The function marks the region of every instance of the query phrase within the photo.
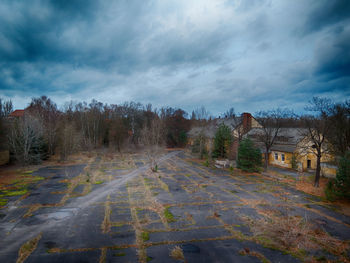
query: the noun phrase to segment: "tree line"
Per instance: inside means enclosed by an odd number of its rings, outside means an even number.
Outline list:
[[[93,99],[90,103],[84,102],[68,102],[60,110],[56,103],[46,96],[42,96],[31,100],[22,117],[9,117],[13,109],[12,102],[0,99],[0,148],[10,150],[12,159],[24,165],[39,163],[55,154],[59,154],[61,160],[66,160],[68,156],[80,150],[89,150],[103,147],[107,147],[119,152],[126,148],[136,148],[146,144],[147,133],[156,132],[152,126],[157,125],[158,138],[157,143],[168,147],[184,147],[187,139],[186,135],[190,127],[190,122],[185,111],[179,108],[164,107],[159,109],[153,109],[151,104],[144,105],[134,102],[126,102],[122,104],[105,104]]]

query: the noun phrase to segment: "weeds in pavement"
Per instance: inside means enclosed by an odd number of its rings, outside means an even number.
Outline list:
[[[178,260],[183,260],[185,259],[184,256],[183,252],[180,246],[175,246],[170,252],[170,256],[175,259]]]
[[[20,249],[18,253],[18,257],[16,263],[21,263],[25,261],[29,256],[36,248],[38,243],[41,238],[41,234],[39,234],[39,235],[23,244]]]
[[[250,227],[254,235],[256,241],[268,247],[278,249],[284,251],[290,251],[291,253],[299,258],[305,258],[307,255],[306,251],[324,249],[335,255],[342,255],[349,245],[331,236],[327,233],[304,218],[296,216],[280,216],[277,218],[272,219],[270,218],[263,218],[250,223]]]
[[[173,222],[175,222],[176,221],[173,214],[169,211],[169,207],[166,207],[164,211],[164,215],[168,223]]]

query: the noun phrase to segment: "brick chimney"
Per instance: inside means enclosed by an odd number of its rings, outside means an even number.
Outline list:
[[[250,113],[245,112],[241,114],[243,115],[242,116],[243,132],[244,134],[248,132],[251,128],[252,124],[252,115]]]

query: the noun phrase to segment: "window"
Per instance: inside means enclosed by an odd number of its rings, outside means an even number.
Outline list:
[[[275,156],[275,160],[278,160],[278,153],[275,153],[274,156]]]
[[[283,153],[281,156],[282,161],[284,162],[285,160],[285,155]]]

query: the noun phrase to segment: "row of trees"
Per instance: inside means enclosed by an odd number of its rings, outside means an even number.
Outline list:
[[[11,101],[0,100],[0,119],[2,148],[9,149],[13,158],[23,164],[36,163],[55,154],[59,154],[64,161],[71,154],[79,150],[88,150],[100,147],[108,147],[120,152],[125,147],[137,147],[149,144],[146,134],[155,131],[153,126],[157,126],[158,138],[156,144],[171,147],[181,147],[185,145],[187,139],[186,134],[190,127],[190,123],[184,110],[171,108],[152,109],[151,103],[145,106],[139,103],[130,102],[119,105],[109,105],[93,100],[89,103],[83,102],[67,102],[62,109],[58,108],[56,103],[46,96],[33,98],[22,117],[8,117],[13,110]]]

